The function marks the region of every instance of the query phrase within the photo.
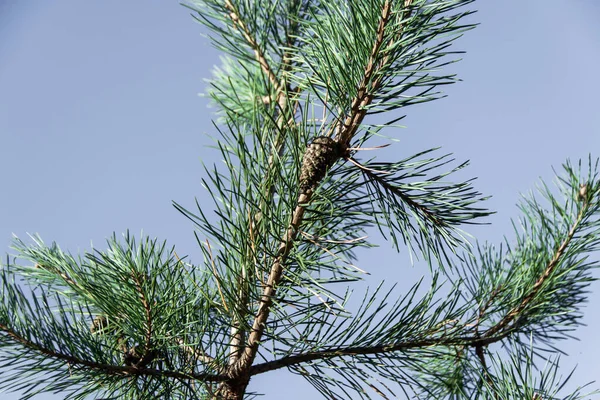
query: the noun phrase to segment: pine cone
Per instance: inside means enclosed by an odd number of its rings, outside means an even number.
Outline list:
[[[306,151],[303,156],[300,177],[300,192],[306,194],[315,190],[319,183],[323,178],[328,170],[341,155],[341,147],[339,143],[330,137],[321,136],[315,138],[307,147]]]

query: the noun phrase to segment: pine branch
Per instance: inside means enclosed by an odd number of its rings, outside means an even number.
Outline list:
[[[358,89],[356,97],[352,101],[349,114],[345,119],[343,123],[339,123],[331,128],[331,132],[336,132],[336,139],[345,146],[349,146],[350,142],[356,133],[368,111],[367,106],[371,103],[376,92],[379,88],[385,75],[381,74],[376,78],[374,78],[380,71],[381,68],[389,62],[389,56],[381,52],[384,41],[386,39],[385,32],[391,16],[393,2],[388,0],[384,4],[381,11],[381,15],[376,33],[376,38],[363,75],[361,82],[357,85]],[[404,20],[410,15],[410,7],[413,1],[411,0],[404,0],[404,11],[401,18]],[[403,26],[400,26],[395,36],[400,39],[404,29]],[[389,46],[393,46],[393,40]]]
[[[230,373],[232,377],[236,377],[251,366],[256,356],[265,325],[270,313],[270,308],[276,293],[276,287],[281,280],[285,262],[289,253],[298,234],[306,206],[310,201],[311,194],[302,193],[299,198],[297,206],[292,215],[292,220],[284,238],[280,245],[263,292],[258,309],[248,340],[248,344],[243,354],[238,363],[231,369]]]
[[[515,322],[520,317],[522,313],[532,302],[550,276],[555,270],[567,248],[571,242],[585,215],[588,207],[582,207],[577,216],[576,220],[569,230],[564,240],[559,246],[542,274],[535,283],[527,295],[522,300],[520,304],[509,312],[496,324],[491,328],[487,330],[483,336],[487,338],[492,337],[505,330],[512,330],[509,325]]]
[[[172,371],[148,368],[143,366],[129,365],[116,365],[96,362],[84,359],[52,349],[43,346],[24,337],[6,325],[0,323],[0,330],[4,336],[9,338],[12,342],[20,344],[29,351],[46,356],[46,357],[63,363],[73,370],[82,369],[92,370],[102,374],[124,376],[149,376],[187,380],[194,380],[210,382],[221,382],[229,378],[224,374],[196,373],[185,373],[178,371]]]
[[[234,28],[236,28],[247,42],[254,53],[257,61],[273,86],[276,90],[277,93],[281,93],[284,86],[275,75],[272,69],[269,65],[259,45],[246,25],[240,17],[236,8],[230,0],[225,0],[224,3],[226,9],[230,11],[229,16],[233,24]]]
[[[273,175],[277,168],[276,164],[279,160],[284,149],[285,137],[286,133],[294,123],[294,115],[299,103],[297,99],[292,107],[292,112],[288,113],[288,93],[291,89],[287,83],[285,75],[289,69],[290,59],[286,50],[283,55],[280,68],[282,75],[279,79],[269,64],[266,57],[252,33],[242,19],[233,3],[226,0],[225,7],[230,11],[229,15],[234,27],[239,31],[255,54],[256,59],[262,70],[267,76],[275,91],[275,99],[278,109],[278,115],[274,122],[275,129],[277,133],[272,150],[267,162],[266,175],[262,186],[265,192],[261,199],[272,199],[276,187],[271,184]],[[230,365],[235,365],[241,355],[245,340],[246,333],[243,327],[247,306],[249,301],[247,285],[250,284],[248,276],[239,275],[237,281],[238,302],[236,302],[238,309],[236,313],[240,319],[236,321],[234,316],[234,323],[232,327],[230,361]],[[261,221],[260,213],[247,216],[250,220],[248,224],[250,237],[263,234],[258,227]],[[294,33],[294,29],[287,33],[285,40],[288,46],[293,46],[293,40],[290,35]],[[269,205],[263,200],[257,209],[262,210]],[[251,258],[248,253],[245,258]]]
[[[296,208],[292,214],[292,220],[284,238],[279,246],[276,257],[270,272],[252,327],[247,346],[238,364],[233,367],[231,371],[232,377],[237,377],[251,366],[257,353],[262,334],[269,316],[272,299],[275,295],[277,286],[280,282],[283,271],[283,266],[291,249],[301,225],[306,205],[310,202],[312,195],[311,190],[307,193],[301,193],[298,199]],[[365,79],[369,81],[374,72],[373,65],[381,47],[384,33],[391,11],[391,4],[388,0],[383,7],[377,37],[372,53],[372,59],[367,66],[365,72]],[[363,106],[368,104],[372,99],[361,86],[357,99],[359,103],[352,109],[352,113],[357,115],[351,118],[357,124],[364,118],[364,113],[359,109],[359,105]],[[339,133],[337,142],[346,148],[358,125],[357,125],[352,125]],[[324,176],[326,171],[322,171],[322,176],[312,185],[318,185]],[[336,160],[346,150],[341,149],[334,152],[338,154]],[[327,168],[334,163],[336,159],[330,159],[329,164],[322,167]],[[406,0],[405,7],[410,6],[412,0]],[[375,87],[379,84],[376,80]],[[305,164],[303,161],[303,169]]]
[[[358,361],[362,357],[367,357],[364,361],[365,365],[370,365],[369,357],[374,357],[381,363],[382,359],[395,360],[403,360],[402,354],[411,351],[445,347],[452,348],[472,348],[483,367],[481,376],[487,386],[493,385],[496,379],[489,370],[485,357],[485,349],[492,344],[507,340],[514,341],[518,335],[528,330],[535,329],[535,320],[522,319],[525,311],[529,309],[544,286],[550,284],[550,278],[557,279],[557,269],[560,264],[567,271],[578,267],[586,271],[598,264],[585,265],[573,257],[585,257],[583,253],[594,251],[600,242],[596,237],[597,233],[591,233],[583,239],[583,230],[591,228],[597,231],[597,226],[591,219],[600,211],[600,182],[591,177],[596,174],[590,165],[590,177],[587,183],[579,184],[579,178],[572,173],[569,166],[565,167],[572,180],[566,182],[568,191],[574,188],[578,191],[573,195],[579,204],[573,223],[562,233],[555,233],[563,237],[562,241],[558,244],[541,274],[522,297],[518,304],[510,310],[496,323],[482,330],[482,321],[488,318],[488,312],[501,298],[504,288],[500,286],[490,292],[486,302],[478,308],[477,315],[474,323],[463,322],[452,331],[438,331],[434,324],[434,331],[429,333],[412,331],[409,335],[418,337],[412,340],[403,338],[402,331],[396,331],[394,326],[387,327],[386,322],[379,322],[374,331],[362,330],[364,337],[378,338],[382,341],[373,345],[360,346],[352,345],[366,339],[358,337],[347,343],[340,343],[322,350],[310,351],[301,350],[274,360],[254,365],[250,369],[250,374],[253,375],[283,368],[303,369],[302,365],[316,366],[324,362],[330,365],[336,365],[335,360],[347,359]],[[388,316],[383,317],[383,321],[395,321],[403,326],[431,326],[432,322],[407,319],[393,313]],[[550,197],[554,214],[569,218],[561,209],[568,208],[571,200],[563,207]],[[341,334],[336,330],[326,335],[350,339],[352,330],[348,328]],[[406,310],[410,304],[394,304],[390,309],[397,310]],[[370,320],[377,319],[373,316],[360,318],[367,327]],[[416,308],[429,309],[428,302],[421,303]],[[549,221],[546,226],[551,227],[560,225]],[[465,309],[456,315],[463,315],[469,309]],[[341,326],[334,320],[330,326]],[[574,244],[575,237],[583,241]],[[551,287],[547,287],[550,293],[556,291]],[[304,340],[308,339],[304,334],[299,334]],[[393,337],[401,338],[394,342]],[[360,311],[356,318],[362,317]],[[443,317],[445,322],[450,317]],[[329,343],[322,338],[322,343]]]
[[[152,360],[153,356],[153,320],[154,320],[149,302],[143,289],[143,280],[148,280],[148,276],[142,276],[138,273],[132,272],[131,276],[134,282],[136,288],[139,294],[139,297],[144,309],[146,318],[144,343],[142,355],[137,359],[135,361],[136,366],[145,366]]]

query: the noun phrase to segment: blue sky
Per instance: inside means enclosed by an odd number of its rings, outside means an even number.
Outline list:
[[[30,233],[39,233],[48,243],[53,241],[74,253],[94,246],[103,247],[105,238],[128,229],[165,239],[193,261],[200,261],[191,225],[171,205],[172,199],[189,206],[196,195],[202,200],[206,193],[199,183],[204,173],[200,162],[218,162],[206,134],[215,134],[206,100],[198,96],[219,57],[187,10],[173,1],[142,0],[89,2],[73,0],[4,0],[0,2],[0,104],[0,248],[7,252],[12,233],[24,238]],[[512,238],[510,219],[518,216],[516,201],[537,184],[539,178],[552,179],[552,166],[557,167],[566,159],[600,155],[600,114],[598,108],[600,49],[600,2],[592,0],[569,1],[519,0],[479,1],[472,7],[480,10],[470,19],[482,24],[459,40],[455,48],[468,51],[461,62],[451,67],[464,81],[446,88],[446,99],[406,109],[405,128],[392,134],[399,139],[392,153],[403,156],[438,145],[461,161],[471,159],[466,175],[479,177],[475,185],[482,193],[494,195],[486,206],[499,212],[488,220],[493,224],[472,230],[479,240],[497,243],[505,236]],[[564,375],[579,364],[573,383],[583,383],[599,378],[597,333],[600,329],[600,286],[595,283],[583,327],[576,332],[578,339],[561,344],[570,356],[563,359]],[[369,265],[376,253],[365,253],[359,266],[371,270],[375,279],[412,281],[428,270],[410,266],[405,252],[398,255],[385,245],[376,251],[377,266]],[[300,379],[285,372],[253,379],[250,389],[266,393],[266,398],[277,398],[278,391],[285,387],[288,399],[303,399],[316,393]],[[39,399],[60,399],[46,394]],[[11,393],[2,399],[19,398]]]

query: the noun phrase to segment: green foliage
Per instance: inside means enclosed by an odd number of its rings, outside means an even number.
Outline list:
[[[600,245],[600,187],[598,161],[565,165],[557,193],[542,183],[538,196],[526,197],[521,206],[523,216],[515,225],[515,243],[469,245],[461,228],[491,214],[480,203],[487,198],[474,189],[472,180],[454,182],[455,173],[468,166],[428,149],[400,160],[385,161],[372,157],[363,162],[362,152],[382,148],[379,136],[391,134],[405,107],[442,97],[439,87],[457,81],[441,69],[458,58],[449,45],[474,25],[462,23],[473,0],[338,1],[282,0],[202,0],[186,4],[207,28],[213,43],[226,54],[221,68],[216,68],[208,92],[217,108],[215,151],[221,153],[222,165],[206,165],[203,185],[215,204],[213,210],[174,204],[194,225],[203,260],[189,263],[165,243],[144,236],[137,242],[128,232],[121,241],[112,236],[105,251],[95,250],[76,257],[34,236],[32,245],[15,238],[15,258],[3,264],[0,310],[0,366],[13,370],[0,376],[3,386],[16,390],[27,388],[25,399],[44,391],[60,391],[77,400],[99,394],[107,398],[214,398],[237,399],[252,397],[247,388],[253,376],[284,368],[307,379],[325,398],[396,398],[400,395],[422,399],[557,398],[565,380],[559,379],[556,359],[539,371],[535,366],[581,323],[581,307],[598,263],[590,257]],[[356,249],[373,247],[366,233],[377,228],[394,248],[426,261],[432,273],[404,293],[382,285],[353,297],[356,282],[365,279],[366,272],[356,266]],[[376,115],[385,113],[389,120],[382,124]],[[583,398],[578,392],[563,398]]]

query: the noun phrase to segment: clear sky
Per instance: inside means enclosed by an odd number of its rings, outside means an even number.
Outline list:
[[[179,254],[189,254],[192,261],[200,262],[191,224],[171,206],[172,199],[190,206],[195,196],[206,197],[200,183],[203,173],[200,161],[218,162],[206,134],[215,134],[206,100],[198,96],[219,57],[187,10],[173,1],[141,0],[82,1],[78,0],[0,0],[0,249],[7,252],[13,233],[24,239],[30,232],[73,252],[104,245],[104,238],[128,229],[175,243]],[[488,220],[493,224],[472,230],[479,240],[497,243],[505,236],[512,238],[510,219],[519,216],[515,203],[538,182],[538,177],[552,178],[552,166],[559,168],[565,159],[600,155],[599,67],[600,63],[600,2],[593,0],[566,1],[530,0],[478,1],[470,7],[480,10],[470,19],[482,24],[457,42],[456,49],[467,50],[463,61],[451,67],[464,81],[445,89],[449,98],[406,109],[405,128],[392,134],[400,139],[391,154],[406,156],[417,150],[440,146],[459,160],[472,160],[466,175],[479,177],[475,185],[482,193],[494,195],[487,206],[499,212]],[[572,384],[581,384],[600,378],[598,335],[600,328],[600,281],[594,284],[584,325],[575,334],[580,340],[561,343],[569,357],[563,358],[563,374],[579,364]],[[358,265],[374,273],[373,278],[412,282],[428,269],[410,266],[406,252],[397,254],[385,246],[364,254]],[[269,400],[285,389],[287,399],[305,399],[317,394],[309,385],[285,372],[260,376],[251,382],[250,390],[266,393]],[[1,395],[4,400],[18,399],[15,394]],[[58,399],[62,397],[43,395],[39,399]]]

